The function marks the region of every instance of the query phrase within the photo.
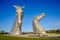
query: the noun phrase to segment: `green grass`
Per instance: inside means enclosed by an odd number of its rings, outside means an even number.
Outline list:
[[[30,38],[18,37],[14,37],[8,36],[1,34],[0,35],[0,40],[60,40],[60,38]]]

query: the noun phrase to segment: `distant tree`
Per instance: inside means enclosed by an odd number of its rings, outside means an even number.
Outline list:
[[[3,30],[1,30],[0,33],[2,33],[2,34],[6,32]]]
[[[55,29],[51,30],[48,30],[45,32],[50,33],[60,33],[60,29]]]
[[[6,31],[2,30],[1,29],[0,34],[9,34],[9,32],[4,32]]]

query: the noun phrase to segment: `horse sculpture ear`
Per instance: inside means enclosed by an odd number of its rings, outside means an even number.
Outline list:
[[[25,5],[21,7],[22,8],[26,7],[25,6]]]
[[[16,5],[13,5],[13,7],[16,7]]]
[[[12,6],[15,7],[17,9],[18,6],[14,5]]]

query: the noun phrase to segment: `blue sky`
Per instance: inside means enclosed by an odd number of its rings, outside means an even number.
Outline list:
[[[4,30],[10,32],[10,31],[13,26],[14,21],[16,16],[16,11],[14,7],[13,6],[13,5],[17,5],[21,6],[25,5],[25,8],[23,9],[24,13],[24,16],[22,22],[23,22],[22,27],[22,31],[25,32],[29,32],[33,31],[33,27],[32,29],[33,25],[32,27],[32,22],[35,16],[39,15],[43,12],[46,14],[44,18],[43,17],[39,23],[43,26],[43,27],[45,30],[56,29],[60,29],[60,0],[0,0],[0,30]]]

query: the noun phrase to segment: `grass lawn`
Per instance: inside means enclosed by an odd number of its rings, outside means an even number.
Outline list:
[[[8,36],[1,34],[0,35],[0,40],[60,40],[60,38],[30,38],[18,37],[14,37]]]

